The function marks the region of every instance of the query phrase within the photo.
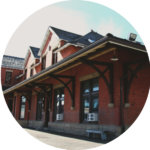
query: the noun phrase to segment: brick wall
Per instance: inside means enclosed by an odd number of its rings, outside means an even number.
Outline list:
[[[126,50],[119,49],[116,51],[116,55],[119,59],[119,61],[114,62],[110,61],[113,56],[113,51],[101,56],[93,60],[95,60],[105,62],[109,62],[113,63],[114,70],[113,77],[113,81],[114,83],[113,88],[114,108],[110,108],[108,107],[109,99],[109,95],[107,87],[103,79],[101,77],[99,80],[99,125],[110,125],[119,126],[120,124],[120,78],[124,75],[124,71],[123,68],[124,62],[128,62],[134,60],[136,60],[145,56],[148,54],[144,54],[138,53],[134,51],[130,51],[130,53]],[[129,95],[129,102],[131,106],[128,108],[124,109],[124,115],[125,125],[130,125],[133,123],[140,113],[145,103],[148,94],[150,82],[150,67],[145,69],[138,72],[137,74],[138,78],[134,78]],[[85,75],[90,74],[97,71],[84,64],[82,64],[61,73],[63,75],[75,76],[75,109],[71,111],[71,106],[72,102],[69,94],[66,88],[65,87],[65,91],[64,118],[63,122],[66,123],[80,123],[80,116],[81,110],[80,112],[81,104],[80,92],[81,90],[81,83],[79,80],[79,78]],[[36,107],[37,97],[33,94],[32,99],[30,116],[30,120],[35,120],[36,116]],[[54,91],[53,89],[52,98],[52,109],[50,112],[49,118],[50,122],[53,122],[54,99]],[[60,84],[58,81],[51,78],[47,79],[41,82],[43,83],[47,83],[55,85]],[[103,66],[96,66],[102,71],[106,68]],[[108,80],[109,80],[109,70],[105,75]],[[137,66],[132,64],[131,68],[133,69]],[[69,79],[61,79],[65,82],[69,81],[67,80]],[[71,82],[69,86],[71,90]]]

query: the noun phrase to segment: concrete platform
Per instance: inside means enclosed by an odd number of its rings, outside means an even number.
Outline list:
[[[37,139],[46,144],[59,148],[70,150],[80,150],[93,148],[101,146],[109,142],[108,140],[106,141],[102,141],[99,139],[91,139],[84,137],[78,136],[67,134],[52,132],[41,130],[36,130],[24,128],[28,133]]]

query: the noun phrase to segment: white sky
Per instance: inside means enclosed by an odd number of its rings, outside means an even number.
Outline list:
[[[113,10],[113,12],[117,14],[118,15],[112,14],[115,16],[119,15],[118,16],[122,18],[122,20],[121,21],[119,17],[117,21],[115,20],[117,19],[110,15],[108,18],[108,15],[112,13],[107,14],[107,16],[104,16],[104,12],[101,16],[96,11],[94,15],[94,6],[95,8],[98,4],[102,7],[106,7],[108,6],[98,3],[96,3],[89,0],[87,6],[93,4],[93,10],[88,11],[87,7],[85,7],[85,10],[79,9],[77,5],[77,7],[73,6],[72,2],[76,3],[80,3],[80,1],[78,0],[72,0],[68,2],[70,2],[69,4],[66,0],[60,2],[65,2],[68,4],[68,8],[64,8],[67,6],[63,3],[65,5],[63,8],[63,5],[59,6],[58,7],[59,2],[55,3],[55,5],[53,4],[49,4],[39,8],[32,12],[19,23],[9,37],[4,48],[3,54],[6,55],[14,56],[18,57],[25,58],[27,51],[29,46],[32,46],[40,48],[41,45],[45,35],[48,26],[51,26],[68,31],[82,35],[86,34],[92,30],[90,29],[92,29],[100,34],[105,35],[108,33],[112,33],[114,35],[122,38],[126,38],[129,33],[129,31],[124,32],[126,31],[124,24],[127,23],[131,30],[132,27],[132,33],[139,34],[139,35],[136,36],[140,39],[139,40],[143,42],[143,40],[139,33],[136,29],[125,17],[115,10]],[[112,10],[109,6],[107,9],[112,11]]]

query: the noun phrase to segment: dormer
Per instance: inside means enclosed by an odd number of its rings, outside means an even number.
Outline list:
[[[54,50],[55,55],[58,53],[60,53],[62,57],[63,58],[64,58],[72,54],[85,47],[93,43],[102,38],[103,38],[103,36],[93,31],[92,31],[87,34],[83,36],[71,41],[66,43],[55,51]]]
[[[34,47],[30,46],[29,47],[25,58],[24,65],[24,69],[23,74],[21,74],[15,78],[19,79],[23,77],[24,80],[32,76],[40,71],[40,70],[38,71],[37,67],[40,66],[40,57],[38,56],[39,48]]]
[[[79,38],[83,36],[76,34],[66,31],[49,26],[47,30],[43,41],[40,49],[38,54],[40,57],[41,62],[42,61],[44,56],[46,60],[46,68],[53,64],[58,62],[59,61],[65,57],[60,53],[55,53],[55,51],[66,44],[67,43]]]

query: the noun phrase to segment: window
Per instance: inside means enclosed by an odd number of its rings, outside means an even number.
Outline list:
[[[11,82],[12,72],[6,72],[5,84],[11,84]]]
[[[52,61],[53,64],[57,63],[57,53],[53,53],[53,63]]]
[[[43,71],[46,67],[46,57],[45,55],[42,59],[42,69]]]
[[[22,96],[21,96],[20,107],[20,119],[24,119],[25,117],[25,109],[26,97]]]
[[[27,79],[27,69],[25,69],[25,74],[24,79]]]
[[[54,111],[54,120],[56,120],[56,115],[59,114],[63,114],[64,112],[64,99],[65,95],[64,94],[64,88],[58,88],[60,89],[56,89],[55,92],[55,104],[54,108],[55,106]]]
[[[51,46],[49,46],[49,52],[51,50]]]
[[[43,112],[44,108],[45,104],[44,106],[45,102],[45,95],[42,93],[39,97],[38,95],[37,104],[37,120],[39,121],[43,120]]]
[[[33,69],[34,68],[30,69],[30,77],[33,76]],[[34,65],[31,65],[32,68]]]
[[[99,98],[99,82],[98,78],[94,78],[96,79],[92,79],[87,81],[82,82],[81,87],[81,92],[82,108],[82,122],[87,122],[87,114],[90,113],[96,113],[98,114]]]

